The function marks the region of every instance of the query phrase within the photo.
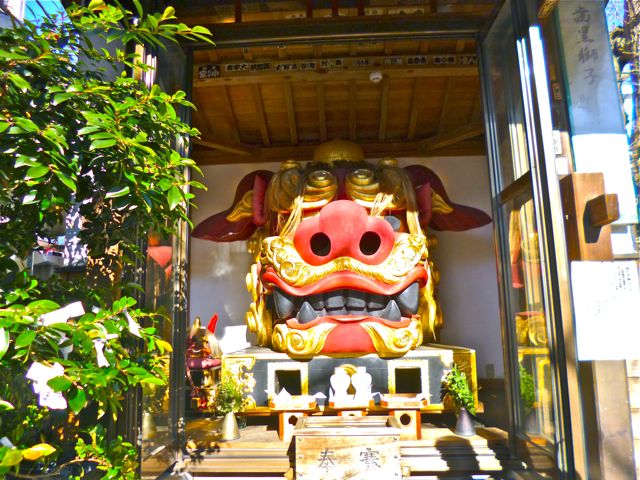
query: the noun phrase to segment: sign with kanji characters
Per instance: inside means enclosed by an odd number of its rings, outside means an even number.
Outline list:
[[[571,262],[571,277],[575,314],[577,347],[579,360],[617,360],[637,358],[639,349],[640,335],[640,282],[637,261],[623,261],[595,262],[589,261]]]
[[[602,2],[598,0],[569,0],[558,3],[562,50],[568,83],[568,108],[571,119],[571,129],[575,168],[576,172],[603,172],[607,193],[617,193],[619,202],[620,218],[615,224],[633,224],[638,222],[635,196],[626,137],[616,75],[614,70],[608,32],[603,11]]]
[[[342,480],[401,479],[400,457],[400,429],[389,424],[389,419],[385,417],[304,417],[294,430],[296,478],[300,480]]]

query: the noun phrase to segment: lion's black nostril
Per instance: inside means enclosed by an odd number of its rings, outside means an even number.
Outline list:
[[[359,243],[360,251],[365,255],[370,256],[376,253],[379,249],[381,245],[381,239],[378,233],[372,231],[368,231],[363,234],[360,240],[360,245]]]
[[[328,236],[322,232],[318,232],[313,235],[310,240],[310,244],[312,252],[316,255],[323,257],[329,254],[331,247],[331,242]]]

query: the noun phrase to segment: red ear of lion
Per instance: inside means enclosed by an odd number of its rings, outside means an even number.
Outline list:
[[[416,198],[418,205],[420,222],[423,227],[428,227],[438,230],[461,231],[476,228],[490,223],[492,219],[483,211],[475,208],[461,205],[451,202],[440,179],[432,170],[420,165],[412,165],[405,168],[416,189]],[[436,205],[435,198],[442,205]]]
[[[229,242],[248,239],[254,232],[258,226],[264,225],[266,221],[265,208],[265,195],[272,172],[263,170],[259,170],[250,173],[243,178],[238,185],[232,206],[228,209],[213,215],[198,224],[192,232],[192,236],[196,238],[218,242]]]

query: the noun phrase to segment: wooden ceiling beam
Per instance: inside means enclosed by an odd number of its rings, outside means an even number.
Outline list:
[[[473,124],[477,124],[482,123],[483,119],[483,103],[482,92],[478,89],[474,103],[472,109],[471,115],[469,121],[469,123]]]
[[[296,145],[298,144],[298,132],[297,127],[295,106],[293,96],[292,87],[290,82],[285,82],[283,86],[284,88],[284,94],[286,106],[291,144]]]
[[[227,117],[231,123],[232,133],[234,139],[236,143],[241,143],[241,140],[238,127],[234,109],[231,103],[229,92],[229,89],[226,85],[224,88],[224,94],[222,95],[222,99],[225,105],[225,109],[227,110]]]
[[[416,78],[414,82],[412,94],[409,118],[407,133],[407,139],[411,141],[415,139],[417,125],[419,105],[419,93],[422,89],[423,85],[423,80],[420,78]]]
[[[349,138],[352,142],[357,140],[357,92],[356,83],[353,79],[349,83]]]
[[[422,78],[445,77],[471,77],[478,76],[477,65],[459,65],[457,66],[444,66],[405,68],[375,68],[389,78]],[[237,85],[279,83],[283,81],[283,73],[272,72],[257,74],[244,74],[221,76],[216,78],[198,79],[196,74],[193,85],[194,89],[222,85]],[[305,71],[295,71],[286,73],[290,81],[301,82],[334,81],[367,80],[371,69],[354,69],[352,70]]]
[[[319,137],[321,142],[327,141],[328,136],[327,132],[326,109],[326,100],[325,87],[323,82],[317,82],[316,87],[317,95],[318,117]]]
[[[442,101],[442,108],[441,108],[438,131],[443,132],[445,128],[444,125],[447,117],[449,113],[450,105],[449,105],[451,97],[453,93],[453,79],[450,77],[448,77],[445,82],[445,90]]]
[[[426,151],[432,151],[449,147],[458,143],[484,135],[484,125],[467,125],[458,129],[452,130],[445,133],[439,133],[420,142],[422,148]]]
[[[486,154],[484,139],[471,139],[447,146],[427,151],[423,147],[422,142],[383,142],[361,143],[366,158],[372,158],[393,157],[398,158],[446,156],[474,156]],[[308,144],[310,145],[259,147],[255,149],[255,153],[251,155],[199,150],[194,150],[192,156],[200,166],[201,165],[256,163],[277,162],[289,159],[296,159],[300,161],[306,161],[311,159],[318,144]]]
[[[254,104],[256,108],[256,114],[262,139],[264,145],[270,145],[271,143],[264,108],[262,96],[260,90],[259,84],[253,84],[252,89]]]
[[[259,152],[255,147],[241,144],[226,144],[218,142],[205,138],[204,139],[192,138],[191,143],[213,150],[241,156],[251,156]]]
[[[387,131],[388,110],[389,102],[389,97],[390,81],[388,77],[384,77],[382,81],[381,89],[380,108],[379,133],[379,141],[386,141]]]
[[[483,29],[486,19],[485,15],[457,13],[433,13],[421,15],[403,16],[399,22],[399,16],[372,16],[299,19],[290,22],[272,21],[237,23],[219,23],[206,25],[213,33],[212,39],[218,48],[324,42],[329,38],[334,42],[382,40],[400,38],[409,36],[413,38],[442,38],[463,37],[473,39]],[[202,49],[211,48],[211,44],[205,42],[189,43],[189,48]]]

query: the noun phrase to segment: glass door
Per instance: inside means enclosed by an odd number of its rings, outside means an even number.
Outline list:
[[[186,271],[187,245],[187,225],[184,221],[176,225],[176,233],[172,236],[163,236],[155,232],[146,232],[146,259],[144,263],[144,308],[159,314],[159,319],[154,326],[157,333],[173,350],[166,349],[162,358],[167,380],[167,385],[146,385],[142,389],[138,415],[141,456],[140,475],[141,479],[155,480],[175,463],[181,451],[183,429],[185,376],[184,343],[187,326],[187,294]],[[141,79],[150,85],[157,82],[167,93],[186,89],[187,58],[179,45],[167,45],[165,49],[158,51],[156,57],[145,53],[149,65],[157,66],[157,70],[149,72]],[[186,139],[176,138],[174,148],[183,156],[187,156],[188,144]],[[188,109],[178,112],[184,121],[188,121]]]
[[[544,52],[539,28],[535,26],[536,16],[530,17],[526,9],[532,2],[505,1],[491,28],[481,43],[482,71],[497,247],[501,260],[499,264],[504,351],[511,424],[510,439],[515,453],[533,469],[548,478],[574,478],[576,471],[568,398],[567,357],[565,353],[565,325],[571,324],[571,306],[566,293],[566,258],[560,199],[554,163],[552,122]]]

